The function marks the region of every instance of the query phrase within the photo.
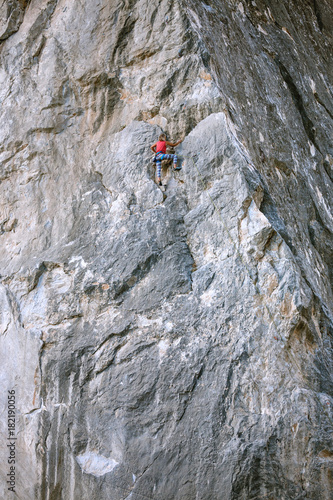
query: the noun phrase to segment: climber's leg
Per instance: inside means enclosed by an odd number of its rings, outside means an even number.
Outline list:
[[[159,184],[160,186],[161,184],[161,172],[162,164],[160,160],[158,160],[157,159],[156,164],[157,180]]]

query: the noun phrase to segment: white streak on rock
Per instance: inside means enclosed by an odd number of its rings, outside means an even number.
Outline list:
[[[112,471],[118,464],[114,459],[109,459],[97,453],[88,451],[83,454],[76,456],[77,461],[84,473],[94,475],[92,476],[98,477],[106,474]]]
[[[309,142],[310,152],[313,158],[315,156],[316,152],[315,146],[313,144]]]
[[[87,266],[87,264],[82,257],[83,256],[73,256],[70,260],[69,262],[71,263],[76,262],[78,263],[78,265],[84,268],[88,267]]]

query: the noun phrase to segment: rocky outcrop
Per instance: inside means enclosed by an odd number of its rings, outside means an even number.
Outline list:
[[[16,440],[15,485],[17,498],[28,500],[86,500],[151,498],[165,500],[330,499],[333,491],[332,292],[332,166],[330,76],[327,62],[331,48],[330,5],[325,0],[307,1],[302,8],[294,2],[172,1],[49,1],[3,2],[0,53],[1,144],[0,149],[1,311],[2,439],[7,444],[7,390],[16,390]],[[163,190],[155,184],[150,148],[162,130],[173,140],[185,138],[177,150],[183,170],[174,173],[167,164],[163,166]],[[1,447],[1,498],[9,498],[6,444]]]
[[[1,18],[0,23],[0,39],[1,41],[5,40],[10,37],[13,33],[17,32],[23,20],[25,10],[30,0],[3,0],[0,9],[0,14]]]

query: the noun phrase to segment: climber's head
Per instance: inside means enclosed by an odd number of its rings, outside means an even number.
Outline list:
[[[159,137],[159,141],[166,141],[166,135],[165,134],[161,134]]]

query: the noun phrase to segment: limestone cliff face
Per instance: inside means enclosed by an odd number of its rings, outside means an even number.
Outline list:
[[[100,0],[4,0],[0,6],[0,149],[1,325],[0,348],[1,374],[1,500],[15,495],[7,490],[7,390],[16,390],[16,497],[23,500],[117,500],[150,498],[158,500],[262,500],[331,499],[333,494],[332,267],[332,79],[330,61],[332,46],[332,7],[329,0],[294,1]],[[177,149],[183,169],[177,172],[163,166],[163,190],[156,186],[150,148],[163,129],[171,140],[185,139]]]

